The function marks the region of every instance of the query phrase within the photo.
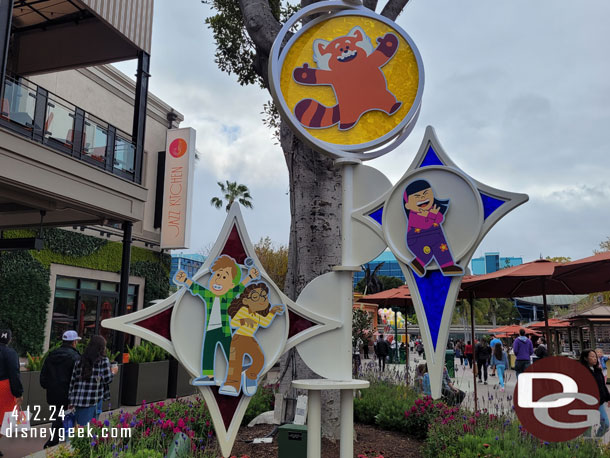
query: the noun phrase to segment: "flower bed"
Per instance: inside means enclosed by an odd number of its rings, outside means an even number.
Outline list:
[[[568,458],[575,457],[590,458],[608,456],[596,441],[582,438],[566,442],[552,443],[541,441],[530,434],[516,422],[484,412],[475,412],[460,411],[448,416],[438,416],[430,425],[427,431],[427,437],[422,452],[423,456],[428,458],[471,457],[469,456],[519,458],[529,456],[548,458],[563,457]]]

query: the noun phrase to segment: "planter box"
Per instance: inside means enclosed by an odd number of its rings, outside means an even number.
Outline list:
[[[140,405],[144,399],[147,402],[154,402],[166,399],[168,386],[169,370],[169,360],[164,361],[145,363],[131,363],[123,365],[123,372],[122,403],[126,405]]]
[[[37,425],[39,424],[48,423],[51,413],[46,398],[46,390],[40,386],[40,371],[28,371],[19,373],[20,374],[24,390],[22,409],[26,411],[29,407],[30,415],[30,421],[31,425]],[[54,414],[57,415],[58,411]]]
[[[103,402],[103,411],[107,411],[112,409],[116,409],[120,407],[119,389],[121,381],[122,365],[119,365],[117,375],[116,373],[110,385],[110,399]]]
[[[170,361],[168,387],[167,394],[167,398],[175,398],[187,396],[195,394],[197,392],[197,388],[191,385],[190,382],[191,376],[178,361],[172,358]]]

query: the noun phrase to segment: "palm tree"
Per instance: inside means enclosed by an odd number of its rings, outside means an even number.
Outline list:
[[[246,208],[253,208],[252,199],[247,186],[242,184],[237,184],[237,182],[230,182],[226,179],[226,184],[218,182],[223,197],[213,197],[210,202],[215,208],[221,208],[226,201],[226,208],[227,213],[230,209],[232,204],[237,201]]]

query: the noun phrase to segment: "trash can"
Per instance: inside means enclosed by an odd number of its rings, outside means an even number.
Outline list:
[[[401,348],[400,351],[400,362],[401,364],[405,364],[406,362],[406,352],[404,348]]]
[[[307,426],[303,425],[288,424],[278,427],[278,458],[307,458]]]
[[[446,350],[445,363],[447,367],[448,373],[450,378],[454,378],[455,376],[455,354],[454,350]]]

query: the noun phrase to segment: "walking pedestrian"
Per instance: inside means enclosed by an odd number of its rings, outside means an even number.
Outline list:
[[[109,398],[109,391],[108,387],[114,376],[118,372],[118,368],[112,367],[106,354],[106,341],[101,335],[93,335],[80,360],[75,364],[70,383],[69,394],[69,405],[75,407],[75,418],[78,425],[85,426],[94,418],[98,418],[104,398]]]
[[[481,342],[476,345],[475,350],[475,358],[477,365],[479,382],[482,383],[487,384],[488,374],[488,366],[491,356],[491,349],[487,343],[487,340],[483,339]]]
[[[375,352],[378,359],[379,365],[379,370],[383,372],[385,369],[386,358],[389,354],[390,347],[388,343],[384,339],[383,334],[380,334],[375,348]]]
[[[517,378],[531,364],[530,359],[534,351],[532,341],[525,336],[525,331],[522,327],[519,332],[520,336],[513,342],[513,350],[516,358],[515,365],[515,370]]]
[[[80,354],[76,349],[76,344],[81,339],[75,330],[68,330],[62,336],[62,345],[58,348],[50,353],[45,360],[40,373],[40,384],[46,391],[46,398],[49,405],[55,407],[55,417],[50,428],[49,437],[43,448],[53,447],[59,443],[59,431],[63,426],[63,416],[59,414],[67,409],[69,404],[68,395],[73,371],[75,363],[80,359]]]
[[[363,345],[363,355],[364,359],[369,359],[369,346],[370,342],[369,342],[368,338],[367,338]]]
[[[496,343],[492,355],[491,362],[492,366],[497,372],[498,377],[500,386],[500,391],[504,391],[505,387],[504,376],[505,371],[509,366],[507,353],[502,349],[502,343]]]
[[[12,412],[15,407],[20,408],[23,400],[23,388],[20,377],[19,359],[16,351],[8,346],[12,338],[12,334],[10,329],[0,330],[0,422],[2,421],[6,412]],[[3,456],[2,452],[0,452],[0,456]]]
[[[467,343],[464,348],[464,354],[468,363],[468,366],[475,370],[473,364],[473,348],[471,342],[472,341],[467,341]]]
[[[502,344],[502,341],[494,335],[492,333],[492,339],[489,344],[492,351],[492,353],[495,348],[495,345],[499,343],[500,344]],[[495,366],[494,368],[492,365],[491,372],[490,376],[495,376],[496,374]]]
[[[591,349],[585,349],[580,356],[580,363],[589,369],[593,376],[597,384],[599,392],[600,402],[598,409],[600,413],[600,425],[596,433],[596,437],[602,437],[607,432],[610,427],[610,422],[606,410],[605,403],[610,400],[610,393],[609,393],[605,383],[601,367],[599,363],[598,357],[595,351]],[[591,429],[585,434],[590,435]]]
[[[455,348],[455,356],[460,359],[460,364],[463,368],[464,366],[464,356],[462,348],[462,341],[460,340],[457,341]]]

